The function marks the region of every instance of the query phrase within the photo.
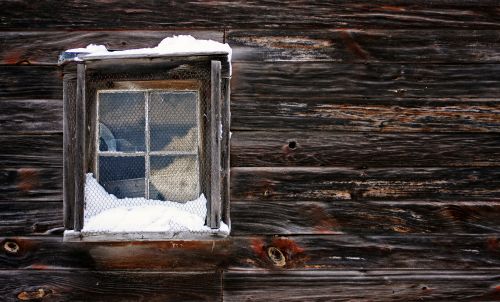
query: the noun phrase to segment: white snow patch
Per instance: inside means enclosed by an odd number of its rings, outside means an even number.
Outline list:
[[[85,194],[85,208],[84,227],[81,233],[90,232],[109,232],[113,233],[126,232],[167,232],[172,231],[177,232],[181,231],[202,232],[217,232],[225,234],[229,234],[229,227],[221,221],[221,226],[218,230],[214,230],[205,225],[206,213],[206,205],[207,201],[203,193],[197,199],[183,203],[170,201],[152,200],[148,200],[144,198],[118,198],[112,194],[109,194],[97,181],[93,176],[91,172],[86,175]]]
[[[211,40],[205,40],[197,39],[189,35],[178,35],[163,39],[156,47],[124,50],[118,51],[108,51],[104,45],[99,45],[91,44],[84,48],[67,49],[66,52],[71,53],[81,53],[75,60],[82,60],[100,58],[125,57],[155,56],[168,55],[194,55],[217,54],[227,54],[229,62],[231,62],[232,51],[230,46],[226,43],[222,43]]]

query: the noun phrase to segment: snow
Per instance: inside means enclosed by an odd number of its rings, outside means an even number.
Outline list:
[[[143,198],[118,198],[112,194],[109,194],[97,181],[90,172],[86,175],[85,196],[85,208],[84,227],[81,233],[92,232],[106,232],[115,233],[138,232],[167,232],[171,231],[176,232],[184,231],[197,232],[213,232],[229,234],[229,227],[221,221],[221,226],[218,230],[214,230],[205,225],[206,211],[206,206],[207,200],[202,193],[197,199],[183,203],[170,201],[150,200]]]
[[[91,44],[84,48],[67,49],[64,53],[80,53],[75,60],[82,60],[102,58],[125,57],[155,56],[170,55],[194,55],[217,54],[227,54],[230,63],[232,52],[231,47],[226,43],[221,43],[216,41],[196,39],[189,35],[178,35],[163,39],[156,47],[124,50],[118,51],[108,51],[104,45],[99,45]]]

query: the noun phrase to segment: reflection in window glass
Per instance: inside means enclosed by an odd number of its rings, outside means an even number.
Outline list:
[[[195,200],[199,195],[198,161],[196,156],[150,156],[150,198],[160,200],[183,201]]]
[[[99,151],[137,152],[145,150],[145,96],[144,92],[127,92],[120,91],[116,92],[99,92]]]
[[[151,151],[187,151],[196,152],[198,139],[197,114],[197,94],[194,92],[152,92],[149,104],[149,118]]]

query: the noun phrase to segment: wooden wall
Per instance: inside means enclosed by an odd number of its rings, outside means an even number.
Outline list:
[[[332,1],[189,1],[47,1],[2,1],[0,16],[0,290],[1,301],[185,301],[500,301],[500,6],[497,0],[418,1],[414,0]],[[227,42],[233,47],[231,192],[232,234],[230,240],[206,241],[123,243],[62,243],[62,78],[56,64],[59,51],[98,42],[114,49],[154,46],[165,36],[182,33]]]

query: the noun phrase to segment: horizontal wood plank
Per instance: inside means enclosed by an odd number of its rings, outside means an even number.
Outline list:
[[[62,137],[61,133],[37,135],[39,134],[20,135],[0,135],[0,160],[3,168],[19,169],[26,168],[36,169],[37,168],[51,168],[56,170],[61,169],[63,164]],[[58,119],[57,123],[62,122]]]
[[[233,52],[233,61],[315,61],[348,62],[395,62],[456,63],[487,62],[492,63],[500,61],[500,34],[495,30],[472,31],[468,30],[380,30],[368,29],[292,30],[274,29],[272,30],[230,30],[226,32],[225,42],[231,45]],[[104,45],[111,50],[117,50],[155,46],[165,37],[182,34],[188,34],[200,39],[207,39],[223,42],[223,31],[204,31],[182,30],[166,31],[162,30],[154,31],[135,30],[131,31],[20,31],[0,32],[0,38],[3,47],[0,51],[0,64],[55,64],[61,51],[72,48],[84,47],[91,43]]]
[[[327,2],[321,1],[297,2],[267,1],[241,2],[201,1],[157,3],[148,1],[139,3],[128,0],[118,3],[106,1],[68,1],[57,3],[45,0],[35,2],[25,1],[9,1],[4,4],[0,25],[0,29],[24,29],[29,28],[48,29],[142,29],[187,28],[270,28],[283,27],[287,28],[336,27],[347,28],[351,27],[392,28],[500,28],[499,14],[497,10],[497,2],[493,0],[473,1],[469,0],[453,1],[439,0],[431,3],[399,0],[356,1],[340,0]],[[111,12],[114,18],[108,18]]]
[[[500,35],[497,31],[483,30],[479,31],[463,30],[389,30],[355,29],[302,30],[273,29],[275,30],[231,30],[227,32],[226,41],[233,49],[233,61],[307,61],[360,62],[413,62],[432,63],[445,62],[450,63],[497,62],[500,58]]]
[[[231,200],[232,235],[279,234],[354,234],[359,235],[428,234],[492,234],[500,232],[498,222],[500,218],[500,204],[496,202],[472,201],[427,202],[423,201],[402,202],[362,201],[358,202],[334,201],[335,196],[331,196],[329,201],[276,201],[258,202]],[[21,200],[17,202],[0,202],[0,234],[22,236],[61,233],[62,221],[62,202],[32,201]]]
[[[498,288],[500,276],[498,271],[471,272],[467,271],[434,271],[420,272],[398,271],[317,271],[276,272],[254,271],[236,271],[224,272],[224,301],[352,301],[494,301],[500,300],[500,292]]]
[[[2,65],[0,68],[0,100],[5,99],[9,100],[16,99],[62,99],[62,74],[56,66],[8,66]]]
[[[266,97],[247,97],[235,95],[232,99],[232,130],[301,131],[365,131],[388,132],[498,132],[500,128],[500,103],[495,99],[442,99],[429,97],[421,99],[403,98],[387,98],[378,99],[371,97],[364,100],[354,100],[350,98],[339,99],[335,96],[314,98],[308,97],[296,97],[282,98],[278,95]]]
[[[499,234],[462,236],[456,235],[438,236],[405,234],[392,236],[345,235],[269,236],[231,237],[223,240],[183,241],[104,242],[85,243],[77,242],[63,242],[61,237],[52,236],[42,237],[0,237],[0,269],[25,269],[48,270],[56,269],[111,270],[143,270],[154,271],[163,270],[176,271],[230,269],[304,269],[313,270],[336,269],[376,269],[384,268],[420,270],[425,269],[491,269],[500,267]]]
[[[231,169],[231,192],[232,200],[260,201],[280,201],[303,200],[313,201],[346,200],[415,200],[420,199],[429,200],[438,199],[443,200],[452,199],[475,200],[499,200],[500,192],[500,171],[496,168],[389,168],[355,169],[351,168],[279,167],[268,168],[264,167],[237,167]]]
[[[63,207],[62,202],[34,201],[36,202],[0,202],[0,233],[5,236],[18,235],[34,235],[62,233],[63,221]]]
[[[410,97],[419,98],[429,97],[440,98],[462,98],[466,97],[479,98],[497,97],[500,92],[500,64],[467,64],[461,65],[449,64],[351,64],[298,62],[266,63],[233,63],[232,94],[236,96],[257,97],[303,98],[326,97],[338,99],[353,98],[406,98]]]
[[[281,202],[269,201],[265,202],[237,201],[233,200],[231,204],[232,224],[232,233],[236,235],[267,234],[351,234],[366,235],[431,233],[436,234],[467,234],[496,233],[500,232],[500,203],[463,202],[455,201],[447,203],[437,202],[421,203],[417,202],[407,203],[394,203],[367,201],[359,202],[332,201],[328,202],[293,201]]]
[[[162,31],[139,31],[134,31],[45,31],[31,32],[22,31],[18,32],[12,31],[0,32],[0,38],[3,47],[0,50],[0,63],[5,64],[57,64],[60,53],[67,49],[85,47],[89,44],[97,44],[104,45],[110,50],[117,50],[154,47],[163,39],[169,36],[187,34],[199,39],[207,39],[222,42],[223,38],[223,31],[202,31],[184,30]]]
[[[185,272],[181,273],[161,272],[108,272],[86,271],[40,271],[18,270],[0,271],[0,296],[6,301],[21,301],[25,300],[46,301],[104,301],[218,301],[222,300],[221,291],[221,278],[219,273],[203,272]]]
[[[374,167],[461,166],[500,166],[500,134],[440,134],[370,133],[318,132],[295,131],[291,132],[265,131],[236,131],[232,133],[231,148],[231,166],[236,167],[251,167],[306,166],[331,166]]]
[[[40,134],[54,132],[62,132],[62,100],[44,99],[36,100],[4,100],[0,101],[0,105],[2,106],[2,110],[0,113],[0,133],[5,134],[25,133]]]
[[[56,167],[37,167],[30,164],[26,165],[18,164],[18,168],[0,168],[0,182],[2,185],[0,188],[0,202],[23,201],[35,201],[39,202],[46,201],[62,201],[62,166]],[[52,164],[55,163],[51,161],[48,163]],[[56,163],[57,166],[62,163]]]

